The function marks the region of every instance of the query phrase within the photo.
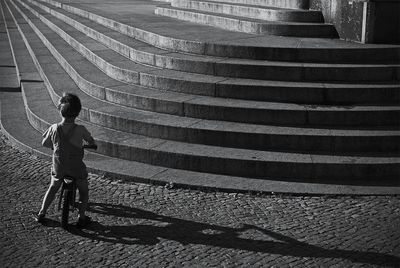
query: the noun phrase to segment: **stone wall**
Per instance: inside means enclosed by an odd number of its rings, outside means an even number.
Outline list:
[[[373,42],[376,43],[393,43],[400,44],[400,1],[398,0],[396,1],[392,1],[386,4],[377,2],[375,4],[375,15],[376,13],[374,24],[374,30],[372,34]]]
[[[341,39],[367,43],[400,43],[400,0],[310,0],[310,9],[322,11],[326,22],[334,24]]]

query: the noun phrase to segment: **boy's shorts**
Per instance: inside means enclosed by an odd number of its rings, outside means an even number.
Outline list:
[[[75,179],[75,182],[79,191],[88,192],[88,179],[86,178],[84,179]],[[60,187],[62,183],[62,179],[51,176],[51,185],[53,185],[57,187]]]

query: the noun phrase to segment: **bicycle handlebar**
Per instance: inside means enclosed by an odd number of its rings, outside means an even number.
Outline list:
[[[89,144],[91,145],[87,144],[85,145],[83,145],[83,149],[92,149],[97,150],[98,146],[95,144]]]

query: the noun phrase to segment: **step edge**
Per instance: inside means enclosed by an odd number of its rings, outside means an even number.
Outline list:
[[[319,164],[346,164],[343,159],[347,159],[348,162],[357,159],[362,161],[357,164],[370,164],[369,160],[373,159],[377,160],[380,159],[383,164],[400,164],[400,157],[389,157],[353,156],[338,156],[326,154],[327,155],[316,155],[309,153],[279,152],[273,151],[261,151],[261,152],[295,156],[297,155],[302,156],[303,160],[309,160],[300,162],[296,160],[287,163],[303,163],[308,164],[312,163],[318,164],[313,158],[331,158],[342,159],[330,163],[326,162],[319,162]],[[23,83],[22,88],[22,93],[27,114],[29,114],[27,118],[35,118],[48,127],[52,124],[48,122],[41,117],[32,110],[25,96],[25,85],[29,86],[29,83]],[[220,146],[199,144],[194,144],[182,141],[173,141],[157,138],[148,137],[140,134],[128,133],[128,135],[145,137],[149,139],[164,141],[171,144],[184,144],[191,145],[195,147],[210,148],[218,148]],[[257,154],[258,150],[235,148],[226,148],[222,147],[221,150],[230,151],[247,152]],[[54,99],[50,96],[58,96],[52,87],[51,84],[47,85],[46,82],[42,82],[45,89],[50,93],[49,99]],[[163,146],[164,142],[153,147],[141,147],[141,149],[146,150],[157,151],[159,146]],[[84,118],[80,117],[79,119],[90,125],[92,125],[99,129],[104,127],[88,121]],[[39,131],[43,131],[46,130],[35,123],[29,120],[32,126]],[[97,140],[99,141],[118,146],[121,144],[112,142],[112,139]],[[228,158],[232,160],[259,161],[258,159],[252,159],[250,155],[248,159]],[[118,133],[122,131],[105,127],[110,132]],[[183,152],[182,153],[174,152],[176,153],[189,156],[196,156],[191,154]],[[210,157],[211,155],[203,154],[196,157]],[[168,149],[165,153],[172,153]],[[271,162],[281,162],[280,160]],[[390,160],[392,161],[385,162],[385,160]],[[54,110],[56,109],[56,105],[54,105]],[[222,157],[216,157],[216,159],[221,158]],[[272,160],[265,160],[268,162]],[[362,159],[366,159],[363,162]],[[371,163],[374,164],[379,164],[377,163]]]
[[[324,105],[317,105],[309,104],[311,105],[305,104],[295,104],[287,103],[290,106],[301,106],[312,107],[319,106],[324,107]],[[280,104],[284,104],[286,103],[275,102],[259,102],[262,103]],[[256,103],[256,101],[247,100],[243,100],[244,103],[248,102],[251,103]],[[85,79],[81,76],[82,80],[86,80],[86,83],[94,84],[94,83]],[[400,108],[400,107],[395,105],[391,108],[396,110]],[[364,109],[369,106],[361,105],[360,106],[363,111]],[[348,110],[348,106],[346,105],[343,106],[346,107],[342,109]],[[98,88],[104,88],[103,86],[97,85]],[[372,105],[369,107],[382,107],[380,106],[376,106]],[[86,58],[83,54],[82,56],[85,57],[89,62],[90,60],[90,58]],[[52,46],[52,48],[51,50],[55,49],[53,50],[59,51],[56,49]],[[145,85],[135,84],[137,85],[146,87],[145,86]],[[333,106],[337,107],[337,105],[327,105],[329,106]],[[385,105],[386,109],[390,109],[390,107],[388,106],[386,107]],[[111,64],[109,65],[114,67],[119,68]],[[394,84],[393,87],[397,88],[396,84],[395,86]],[[93,63],[94,67],[95,66],[97,65]],[[68,43],[65,39],[62,40],[66,41]],[[90,51],[91,50],[88,50],[92,53],[94,53]],[[75,73],[78,73],[76,70]],[[190,95],[192,94],[188,94],[186,95]],[[196,96],[198,95],[194,95],[192,96]],[[73,69],[72,65],[71,68]],[[30,25],[32,25],[31,22]],[[38,30],[39,32],[41,31],[39,30]]]
[[[170,5],[174,7],[201,10],[205,11],[205,9],[202,5],[212,6],[218,10],[221,9],[223,10],[222,14],[226,14],[231,15],[232,11],[225,11],[226,8],[243,9],[247,8],[249,10],[244,13],[253,13],[258,11],[262,13],[273,13],[274,15],[278,15],[279,18],[273,19],[278,21],[307,22],[323,22],[323,17],[321,11],[300,9],[290,9],[279,7],[266,6],[254,5],[239,3],[232,3],[220,1],[210,1],[204,0],[200,1],[186,0],[174,0],[170,2]],[[257,17],[257,14],[249,16],[249,14],[245,15],[237,15],[235,16],[243,17],[247,17],[255,19],[263,19]],[[192,3],[198,3],[194,8],[190,8],[187,6],[193,7]],[[208,12],[217,13],[222,13],[214,10]],[[267,18],[270,14],[266,14],[262,16]],[[289,18],[293,16],[296,18]]]
[[[337,32],[333,25],[329,24],[322,24],[310,23],[306,24],[294,23],[284,23],[281,21],[263,21],[242,17],[236,17],[223,14],[224,16],[214,15],[218,13],[211,13],[201,12],[197,10],[189,10],[179,9],[171,7],[160,6],[155,9],[156,15],[168,17],[175,19],[224,29],[224,30],[263,35],[270,35],[306,38],[310,37],[315,38],[338,38]],[[177,13],[176,15],[170,14],[165,14],[169,11],[176,11],[179,13],[186,13],[185,16],[191,14],[198,15],[190,18],[188,17],[181,18]],[[313,31],[307,31],[300,33],[296,27],[305,27],[313,29]],[[228,26],[221,24],[221,20],[227,20],[231,22]],[[199,15],[202,15],[206,21],[195,18]],[[235,23],[235,27],[232,27],[232,23]],[[314,31],[318,28],[318,32]]]
[[[168,178],[163,180],[162,173],[169,170],[176,171],[173,169],[166,168],[161,174],[157,174],[149,178],[142,178],[130,175],[133,172],[123,174],[110,171],[98,166],[88,164],[88,171],[109,177],[113,180],[143,183],[159,185],[170,187],[187,188],[193,190],[216,191],[222,191],[243,193],[252,194],[270,194],[299,195],[359,195],[400,195],[400,187],[370,186],[352,186],[342,185],[320,184],[304,183],[284,182],[280,183],[275,181],[261,181],[264,187],[257,184],[253,187],[246,185],[246,188],[236,186],[243,184],[236,183],[244,178],[247,182],[247,178],[227,176],[220,176],[230,178],[239,178],[231,185],[227,185],[227,181],[215,184],[214,178],[208,183],[199,184],[192,181],[188,182],[176,181],[172,181]],[[13,144],[20,148],[46,160],[50,160],[51,156],[45,153],[38,148],[34,148],[17,140],[4,126],[2,122],[1,102],[0,104],[0,129]],[[258,182],[261,180],[249,179]],[[206,173],[199,173],[195,173],[208,175]],[[207,175],[202,177],[208,178]],[[112,158],[106,156],[104,158]]]
[[[156,68],[161,68],[179,71],[190,74],[189,70],[185,70],[186,67],[172,66],[166,66],[165,62],[158,63],[158,60],[155,58],[161,58],[166,59],[170,56],[168,54],[164,55],[157,54],[153,54],[153,59],[151,64],[148,60],[144,60],[143,62],[137,61],[132,56],[126,55],[127,51],[131,51],[130,55],[133,53],[132,50],[139,51],[131,47],[101,33],[95,30],[97,34],[104,36],[109,41],[99,40],[99,36],[93,35],[88,36],[107,46],[110,49],[136,62],[145,66],[149,64],[149,63]],[[396,68],[400,68],[400,65],[390,64],[381,65],[375,64],[358,64],[360,65],[354,64],[329,64],[328,68],[324,63],[319,64],[313,63],[305,64],[307,63],[299,63],[289,62],[287,66],[281,66],[279,62],[275,66],[279,68],[283,67],[292,68],[316,68],[323,67],[327,68],[352,69],[359,67],[360,68],[379,68],[388,69],[392,73],[391,76],[396,77],[393,73],[396,73]],[[45,11],[52,15],[56,18],[74,28],[77,29],[84,34],[88,35],[87,31],[79,28],[82,26],[76,26],[76,23],[67,22],[67,21],[53,14],[54,13],[60,13],[53,10],[54,12]],[[217,67],[225,63],[226,60],[221,61],[201,62],[201,64],[212,64],[214,70],[214,75],[221,72],[217,70]],[[202,67],[192,73],[198,74],[209,75],[206,70],[206,68]],[[225,78],[241,79],[249,81],[258,80],[257,78],[243,77],[242,78],[233,76],[231,77],[227,77]],[[302,74],[301,76],[308,81],[316,83],[324,83],[324,81],[320,79],[311,80],[304,77],[307,76]],[[246,63],[228,63],[228,66],[232,65],[234,68],[238,68],[240,66],[246,66]],[[117,46],[117,48],[108,46],[108,41],[112,42]],[[264,68],[272,68],[274,65],[267,64]],[[299,81],[282,80],[282,82],[291,82],[295,83]],[[135,70],[124,69],[121,71],[127,72],[131,71],[136,72]],[[34,1],[28,1],[34,5],[35,5],[44,10],[41,6],[34,4]],[[117,66],[110,66],[116,70],[121,69]],[[195,62],[197,63],[201,61],[189,60],[184,61],[191,62]],[[88,26],[84,25],[79,22],[76,22],[81,25],[85,28],[88,28]],[[48,21],[44,22],[51,28],[48,23],[53,23]],[[75,22],[75,20],[68,17],[67,20],[71,20]],[[116,79],[120,79],[118,78],[122,76],[116,76]],[[142,71],[143,74],[148,74],[144,71]],[[182,60],[182,58],[175,58],[179,60]],[[60,14],[64,17],[67,17],[63,14]],[[123,82],[132,82],[127,80]],[[348,82],[353,82],[353,80],[349,80]],[[381,79],[373,79],[377,81]],[[267,79],[262,79],[263,82]],[[119,47],[122,45],[123,49]],[[45,8],[49,8],[46,5]],[[255,68],[258,65],[254,65]],[[366,82],[371,82],[369,81],[363,81]]]
[[[229,45],[208,43],[191,40],[187,40],[164,36],[146,31],[133,26],[130,26],[102,16],[62,3],[52,0],[39,0],[42,2],[62,8],[68,12],[90,19],[112,29],[112,25],[123,25],[120,27],[114,27],[113,29],[118,31],[124,34],[138,39],[146,43],[152,43],[145,39],[138,35],[132,34],[136,31],[141,32],[143,37],[143,34],[147,33],[151,35],[155,35],[159,37],[159,41],[152,44],[157,47],[175,50],[175,51],[192,52],[195,54],[209,55],[213,55],[218,52],[215,50],[233,47]],[[380,46],[379,49],[392,50],[397,51],[396,55],[400,58],[400,46],[387,45],[385,46]],[[225,52],[224,56],[231,56],[236,55],[236,59],[238,56],[237,51]],[[344,51],[340,48],[324,48],[323,51],[328,50],[337,52]],[[354,51],[360,50],[360,48],[348,48],[344,49],[353,53],[350,54],[354,54]],[[312,51],[322,51],[321,49],[315,48],[307,48]],[[370,51],[376,50],[376,48],[368,48],[368,55],[371,55]],[[268,47],[261,47],[251,46],[249,47],[262,49],[264,48],[268,49]],[[338,59],[337,54],[339,53],[335,53],[335,56],[329,60]],[[170,39],[170,42],[162,42],[161,39],[164,40]],[[107,23],[101,23],[101,19],[109,22]],[[185,44],[190,44],[189,48],[185,48]],[[253,58],[258,58],[259,56],[253,54]],[[296,51],[300,48],[291,48]],[[234,46],[237,48],[241,48],[243,46]],[[245,52],[242,57],[246,54],[251,55],[247,52]],[[288,48],[280,47],[282,49],[286,49]],[[363,47],[361,51],[366,50]],[[192,47],[194,50],[190,51]],[[215,47],[210,49],[210,47]]]
[[[100,100],[102,100],[101,98]],[[90,95],[91,95],[91,94],[90,93]]]

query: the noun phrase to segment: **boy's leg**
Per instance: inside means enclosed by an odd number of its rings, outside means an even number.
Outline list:
[[[88,180],[86,179],[77,179],[76,182],[77,187],[79,191],[79,199],[80,203],[79,210],[79,218],[83,219],[84,217],[85,219],[85,213],[87,208],[89,195],[88,182]]]
[[[39,215],[45,215],[47,211],[47,210],[54,199],[56,194],[62,183],[62,180],[55,178],[52,175],[51,179],[51,183],[44,197],[42,204],[42,206],[39,212]]]

